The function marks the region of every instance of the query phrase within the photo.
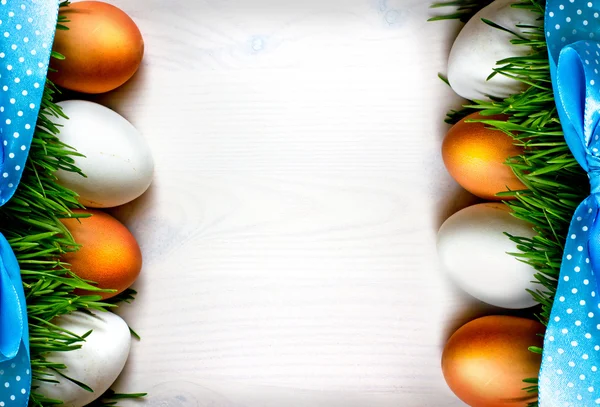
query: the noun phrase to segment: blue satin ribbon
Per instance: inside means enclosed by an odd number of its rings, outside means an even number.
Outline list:
[[[10,246],[4,237],[0,233],[0,372],[0,406],[27,406],[31,384],[31,378],[29,350],[29,342],[27,312],[19,267],[15,256]]]
[[[588,407],[600,405],[600,291],[598,275],[600,267],[600,125],[600,43],[594,40],[600,40],[600,0],[547,0],[545,16],[545,29],[549,54],[551,74],[556,103],[566,142],[580,166],[588,173],[591,187],[590,196],[583,201],[575,211],[569,230],[565,247],[555,299],[544,341],[544,349],[539,381],[539,402],[541,407]]]
[[[0,206],[9,201],[19,184],[28,155],[36,125],[43,94],[58,15],[59,0],[0,0]],[[7,240],[0,233],[0,407],[24,407],[28,405],[31,386],[31,373],[27,310],[18,262]]]

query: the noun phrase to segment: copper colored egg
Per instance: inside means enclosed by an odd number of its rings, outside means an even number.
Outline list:
[[[487,127],[482,123],[466,123],[466,120],[483,118],[493,120],[503,120],[505,116],[482,116],[475,112],[456,124],[449,130],[442,144],[442,156],[446,167],[451,176],[465,189],[478,197],[488,200],[503,200],[514,199],[514,197],[497,197],[497,193],[512,190],[522,190],[526,187],[520,182],[509,166],[505,164],[507,159],[522,154],[522,149],[514,144],[514,140],[501,131]]]
[[[532,346],[542,347],[544,327],[540,322],[522,318],[505,316],[488,316],[471,321],[454,333],[446,345],[442,357],[442,370],[448,386],[459,398],[471,407],[524,407],[537,399],[537,394],[524,391],[529,385],[522,380],[538,377],[542,357],[528,350]]]
[[[85,93],[94,94],[110,91],[120,86],[130,79],[139,68],[144,52],[144,44],[142,36],[136,24],[125,12],[110,4],[96,1],[83,1],[73,3],[67,7],[61,8],[60,14],[70,20],[64,24],[69,30],[57,30],[53,49],[65,56],[64,60],[52,60],[51,67],[58,72],[49,72],[49,77],[54,83],[67,89]]]
[[[73,210],[75,214],[86,213],[91,214],[91,217],[78,219],[62,219],[63,223],[72,235],[75,241],[81,248],[77,251],[64,254],[61,259],[70,264],[70,270],[81,278],[97,283],[98,288],[118,290],[113,293],[82,292],[82,294],[100,295],[104,298],[109,298],[120,293],[132,285],[137,278],[142,268],[142,256],[140,248],[136,240],[126,227],[116,219],[108,214],[97,210]]]

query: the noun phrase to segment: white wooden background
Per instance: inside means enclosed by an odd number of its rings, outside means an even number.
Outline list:
[[[116,387],[123,391],[146,391],[151,393],[141,405],[167,407],[305,407],[463,407],[447,388],[440,371],[440,352],[449,334],[467,320],[490,311],[445,283],[435,259],[436,230],[447,216],[473,200],[446,175],[440,156],[440,144],[447,127],[443,122],[445,111],[461,102],[436,76],[445,70],[447,53],[460,25],[455,22],[427,23],[433,12],[426,0],[113,0],[136,20],[146,40],[146,56],[139,74],[123,88],[95,99],[123,114],[148,138],[156,158],[156,178],[149,192],[139,200],[114,212],[137,236],[145,257],[142,275],[134,287],[140,291],[137,302],[119,311],[144,340],[135,343],[127,366]]]

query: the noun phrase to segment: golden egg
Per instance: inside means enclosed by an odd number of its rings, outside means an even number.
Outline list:
[[[442,358],[442,370],[448,386],[460,399],[472,407],[524,407],[537,399],[537,394],[524,391],[529,385],[522,380],[538,377],[542,357],[528,350],[532,346],[542,347],[543,339],[540,335],[544,332],[544,326],[539,322],[523,318],[504,316],[487,316],[467,323],[452,335],[445,347]]]
[[[49,78],[56,84],[67,89],[85,93],[95,94],[110,91],[120,86],[130,79],[139,68],[144,52],[144,43],[140,31],[132,19],[120,9],[107,3],[96,1],[84,1],[73,3],[67,7],[61,8],[61,15],[67,18],[69,22],[63,23],[69,30],[57,30],[53,49],[65,56],[64,60],[52,60],[51,67],[58,72],[49,72]]]
[[[488,200],[505,200],[514,199],[514,197],[497,197],[497,193],[512,190],[522,190],[526,187],[520,182],[509,166],[505,164],[507,159],[522,154],[522,148],[515,145],[513,139],[501,131],[487,127],[482,123],[465,123],[469,119],[484,119],[503,120],[504,116],[482,116],[478,113],[474,113],[454,125],[447,134],[442,145],[442,156],[446,167],[451,176],[465,189],[478,197]]]
[[[95,294],[107,298],[114,296],[131,286],[140,273],[142,265],[142,255],[137,241],[125,226],[112,216],[99,210],[74,210],[78,214],[85,213],[93,215],[91,217],[78,219],[62,219],[63,223],[71,233],[76,243],[82,246],[79,250],[63,255],[62,260],[70,264],[71,271],[83,279],[97,283],[98,288],[118,290],[114,293],[101,293],[83,292],[83,294]]]

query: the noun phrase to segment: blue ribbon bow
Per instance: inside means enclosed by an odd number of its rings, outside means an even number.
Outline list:
[[[45,84],[57,20],[59,0],[0,0],[0,141],[0,206],[5,204],[13,195],[19,183],[25,166],[36,125]],[[24,407],[28,405],[32,377],[30,361],[27,310],[18,262],[9,244],[0,233],[0,407]]]
[[[29,351],[29,343],[27,319],[27,312],[19,268],[16,258],[10,246],[4,237],[0,233],[0,372],[0,406],[27,406],[31,384],[31,377]]]
[[[567,143],[578,163],[588,174],[591,186],[591,194],[577,208],[571,222],[563,256],[556,295],[544,341],[544,348],[539,386],[539,402],[541,407],[576,406],[589,407],[600,404],[600,292],[598,275],[600,271],[600,44],[593,39],[600,39],[600,0],[548,0],[546,5],[545,28],[549,54],[551,75],[557,108]]]

